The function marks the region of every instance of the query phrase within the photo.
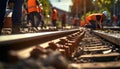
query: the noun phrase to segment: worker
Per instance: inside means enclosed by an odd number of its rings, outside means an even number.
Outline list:
[[[78,27],[78,23],[79,23],[78,17],[74,17],[73,20],[73,27],[76,28]]]
[[[8,4],[8,6],[7,6],[5,15],[4,20],[4,26],[2,27],[7,28],[12,28],[12,16],[14,3],[13,1],[9,1]]]
[[[7,2],[10,1],[14,1],[14,4],[12,18],[12,34],[19,34],[20,32],[20,27],[22,20],[21,21],[22,13],[22,5],[24,1],[25,0],[0,0],[0,35],[2,33],[2,29],[4,24],[4,19],[6,11]]]
[[[38,13],[40,14],[41,20],[41,28],[42,30],[44,26],[45,28],[45,25],[43,13],[43,8],[41,2],[40,4],[37,8]],[[37,27],[39,25],[38,23]]]
[[[104,13],[98,13],[92,14],[86,17],[86,25],[87,23],[86,27],[88,28],[95,29],[93,30],[98,29],[103,29],[103,24],[102,23],[106,16],[107,16],[108,12],[106,11],[102,12]]]
[[[66,14],[65,13],[61,15],[62,27],[62,28],[66,27]]]
[[[112,25],[115,26],[117,24],[118,18],[116,15],[113,15],[112,21]]]
[[[32,31],[37,32],[38,30],[37,26],[38,27],[37,25],[40,23],[41,20],[41,17],[39,13],[38,14],[38,10],[39,4],[40,4],[38,0],[27,0],[27,7],[29,18],[31,22],[32,26]]]
[[[53,6],[52,11],[52,16],[51,14],[52,19],[52,23],[54,27],[57,27],[57,22],[56,24],[58,16],[58,12]]]

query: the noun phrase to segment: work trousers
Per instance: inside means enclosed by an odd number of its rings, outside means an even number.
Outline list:
[[[100,29],[100,28],[99,24],[96,23],[96,21],[92,21],[91,19],[90,24],[92,25],[86,25],[87,28],[90,28],[94,30],[96,29],[96,24],[97,24],[97,28]]]
[[[28,14],[29,16],[29,20],[31,21],[32,27],[38,27],[38,25],[39,25],[41,21],[41,17],[39,13],[37,12],[32,12]]]
[[[52,23],[54,27],[57,27],[57,22],[56,24],[57,20],[52,20]]]

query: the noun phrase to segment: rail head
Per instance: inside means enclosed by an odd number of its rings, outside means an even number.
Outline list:
[[[74,33],[80,30],[78,29],[74,29],[72,30],[58,31],[50,32],[38,33],[26,34],[12,35],[4,36],[0,36],[0,49],[3,48],[7,48],[11,49],[16,50],[28,47],[39,44],[49,41],[55,39],[66,36],[67,35]]]
[[[103,31],[97,30],[99,31],[93,31],[93,33],[97,35],[98,36],[99,36],[104,39],[105,39],[110,42],[119,46],[120,46],[120,37],[118,32],[118,34],[110,33],[106,33]]]

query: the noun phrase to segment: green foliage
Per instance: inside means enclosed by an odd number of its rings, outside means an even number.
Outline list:
[[[118,4],[120,4],[120,0],[86,0],[86,16],[90,14],[98,12],[96,13],[102,13],[104,11],[108,11],[109,12],[108,15],[111,16],[111,14],[113,11],[113,5]],[[83,13],[85,12],[84,9],[85,5],[84,4],[84,0],[78,0],[78,2],[77,2],[79,5],[78,13],[80,13],[78,16],[80,15],[81,19],[84,19],[85,14]],[[75,1],[77,0],[71,0],[73,1],[73,5],[71,9],[71,14],[72,16],[76,15],[76,11],[77,7],[76,9],[76,5]]]
[[[87,16],[93,13],[91,12],[87,12],[86,15]],[[85,16],[84,15],[80,18],[83,20],[84,20]]]
[[[114,0],[98,0],[98,6],[100,11],[106,10],[110,12],[112,7],[112,3],[114,3]]]
[[[43,11],[45,16],[50,15],[50,11],[51,7],[50,9],[50,4],[48,0],[39,0],[43,7]]]

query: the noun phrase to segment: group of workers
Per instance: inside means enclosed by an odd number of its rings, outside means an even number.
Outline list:
[[[25,5],[25,11],[27,16],[27,20],[28,24],[30,22],[32,26],[33,31],[34,30],[38,30],[38,28],[37,28],[39,24],[41,24],[41,28],[45,27],[44,26],[44,21],[42,13],[42,9],[41,4],[38,0],[0,0],[0,34],[1,34],[3,26],[4,26],[4,21],[5,23],[4,19],[6,12],[6,7],[8,3],[12,3],[13,10],[12,13],[13,11],[12,16],[12,34],[18,34],[22,33],[20,31],[20,26],[22,22],[22,15],[23,11],[22,6],[23,8],[23,2]],[[103,29],[103,23],[102,23],[105,18],[107,17],[108,13],[109,12],[105,11],[102,13],[98,13],[92,14],[86,17],[85,20],[81,20],[80,22],[80,26],[82,26],[93,29]],[[57,12],[56,8],[52,8],[52,13],[51,18],[53,26],[57,27],[58,14],[58,10]],[[62,27],[65,27],[66,20],[66,16],[64,13],[62,16],[61,14]],[[78,23],[78,19],[76,18],[72,19],[74,20],[73,25],[75,26],[79,25],[76,23]],[[114,16],[113,24],[114,23],[116,23],[114,22],[118,19]],[[25,2],[27,3],[24,3]]]
[[[52,22],[52,25],[57,28],[58,26],[57,20],[58,20],[59,15],[57,9],[53,7],[52,10],[51,18]],[[61,14],[61,19],[60,17],[61,23],[61,25],[63,29],[66,25],[66,23],[67,17],[65,13]]]
[[[44,21],[42,11],[41,2],[40,4],[39,0],[0,0],[0,36],[2,33],[2,29],[3,29],[5,24],[5,20],[6,8],[12,4],[12,13],[11,17],[12,29],[12,34],[19,34],[23,32],[20,31],[20,27],[22,23],[22,14],[23,14],[25,13],[27,16],[27,20],[28,24],[30,22],[32,26],[32,30],[38,30],[38,28],[37,28],[39,24],[41,24],[41,28],[45,27],[44,26]],[[56,24],[58,14],[57,10],[54,8],[52,8],[52,13],[51,17],[53,25],[53,26],[57,26],[57,22]],[[24,9],[24,13],[23,12],[23,7]]]

